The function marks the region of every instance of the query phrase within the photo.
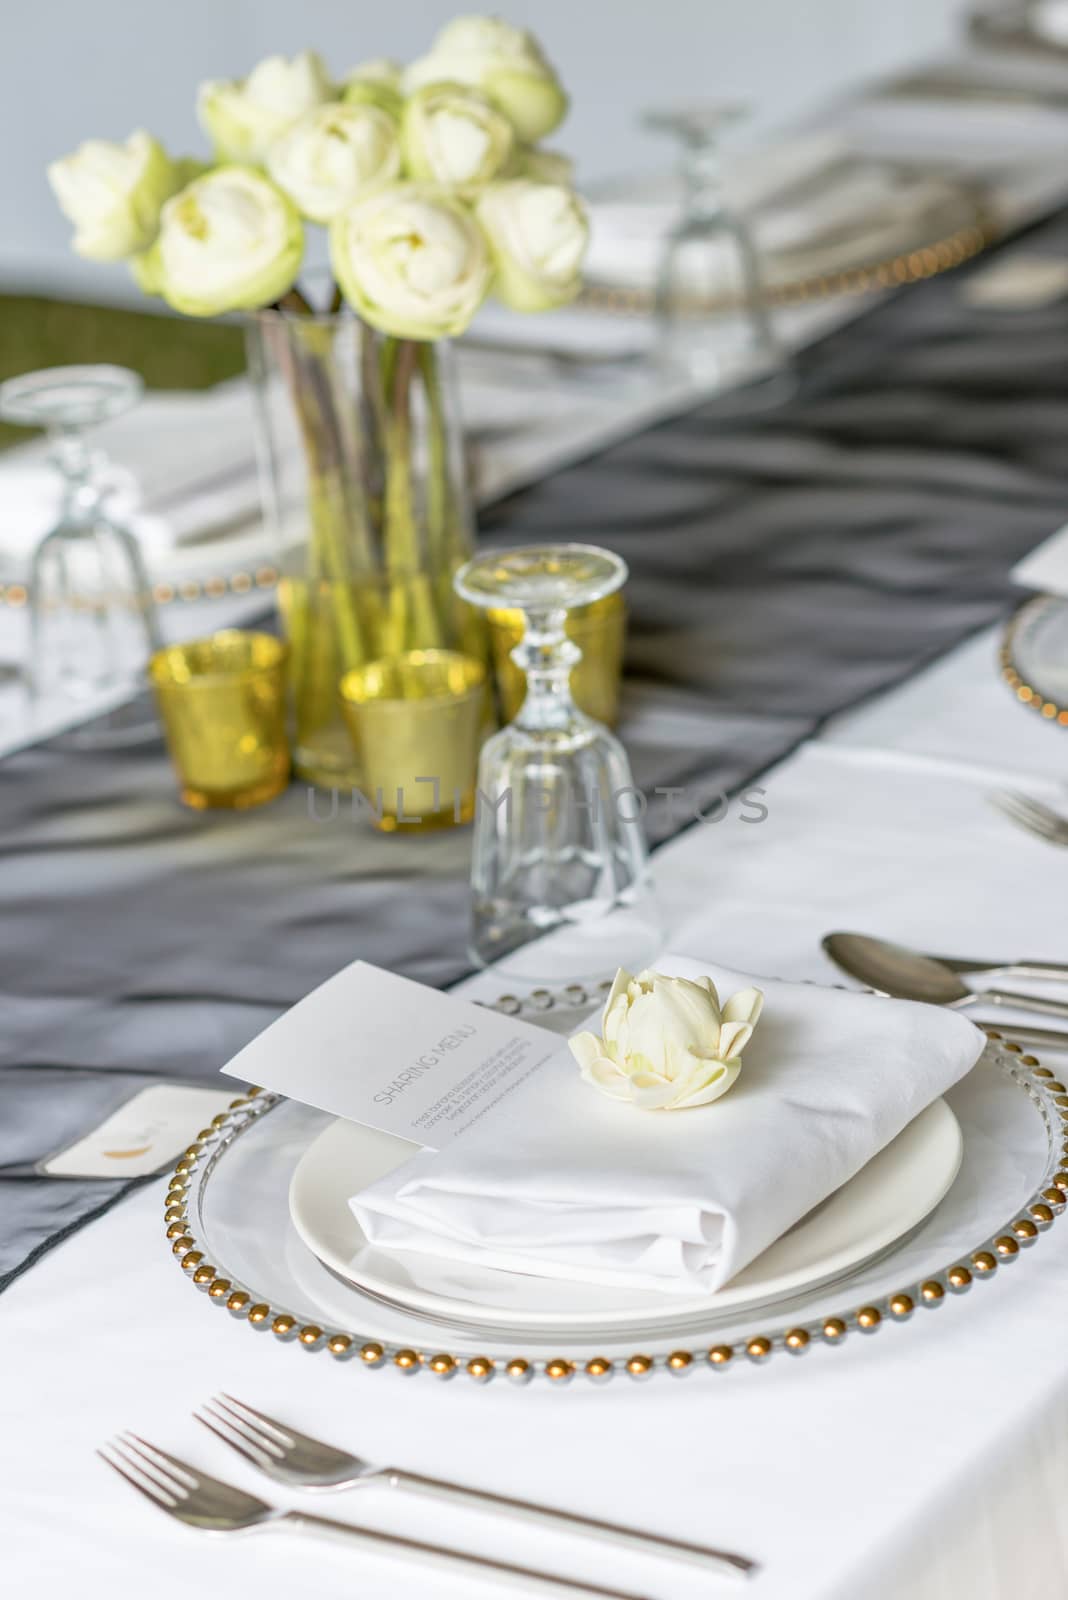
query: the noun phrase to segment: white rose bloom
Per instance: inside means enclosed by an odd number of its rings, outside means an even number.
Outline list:
[[[354,70],[347,79],[341,97],[345,103],[355,105],[373,105],[386,112],[399,122],[404,104],[400,87],[401,69],[396,63],[383,59],[365,63]]]
[[[741,1070],[740,1057],[756,1026],[763,1004],[763,992],[752,987],[735,994],[721,1007],[714,982],[708,976],[694,981],[645,971],[637,979],[620,969],[603,1011],[601,1038],[587,1031],[568,1041],[585,1080],[609,1096],[631,1102],[643,1109],[683,1109],[707,1104],[728,1092]]]
[[[403,88],[407,95],[430,83],[448,81],[468,84],[483,89],[508,116],[521,140],[532,144],[556,128],[567,111],[567,98],[553,70],[532,35],[497,18],[468,16],[456,19],[441,30],[429,54],[410,65],[404,75]]]
[[[574,183],[574,163],[571,158],[562,152],[521,145],[516,151],[509,169],[509,176],[525,177],[534,181],[572,188]]]
[[[156,236],[163,203],[184,183],[181,167],[170,160],[157,140],[140,130],[121,143],[99,140],[85,141],[74,153],[48,166],[48,179],[60,206],[75,228],[73,247],[82,256],[97,260],[123,259],[149,248]]]
[[[300,216],[291,200],[264,175],[249,167],[226,166],[215,169],[195,181],[164,206],[152,273],[166,302],[187,315],[211,316],[234,310],[251,310],[273,303],[293,285],[301,264],[304,242]]]
[[[511,123],[486,95],[462,84],[440,83],[421,88],[404,104],[402,138],[406,166],[413,177],[461,188],[481,186],[502,172],[511,155],[514,139]]]
[[[290,62],[280,56],[269,57],[258,64],[244,81],[215,80],[202,84],[198,96],[198,118],[212,142],[218,160],[232,162],[261,162],[269,145],[306,112],[332,99],[334,91],[321,58],[315,52],[302,52]]]
[[[390,58],[374,58],[361,63],[350,71],[346,79],[346,86],[358,82],[370,82],[384,84],[400,93],[402,74],[401,64]]]
[[[397,179],[401,168],[401,154],[396,123],[388,113],[371,104],[351,105],[332,103],[314,109],[290,127],[267,151],[266,165],[272,179],[289,195],[304,216],[319,223],[328,222],[369,189]]]
[[[358,202],[331,224],[330,255],[336,277],[348,301],[366,322],[388,334],[424,341],[463,333],[487,294],[492,272],[487,245],[472,215],[459,201],[427,184],[405,183],[385,188]]]
[[[495,271],[494,292],[503,303],[519,311],[532,312],[564,305],[574,298],[581,286],[581,268],[590,232],[584,207],[572,190],[559,185],[517,179],[490,185],[477,201],[476,214],[490,245]]]

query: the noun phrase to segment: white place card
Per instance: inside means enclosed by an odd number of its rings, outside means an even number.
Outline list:
[[[1015,584],[1038,591],[1064,596],[1068,596],[1068,525],[1059,530],[1037,547],[1012,569],[1010,576]]]
[[[961,289],[961,296],[968,303],[982,308],[1009,311],[1026,311],[1051,305],[1068,293],[1068,262],[1053,258],[1028,254],[997,261],[970,275]]]
[[[37,1170],[46,1175],[60,1177],[127,1179],[150,1175],[170,1165],[215,1115],[226,1110],[235,1091],[169,1083],[148,1086],[135,1093],[95,1127],[65,1149],[39,1162]]]
[[[341,1117],[390,1133],[436,1151],[466,1130],[563,1047],[558,1035],[359,961],[348,966],[294,1006],[241,1051],[222,1071],[232,1076]]]

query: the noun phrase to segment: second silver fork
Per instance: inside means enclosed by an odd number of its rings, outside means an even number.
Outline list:
[[[312,1438],[226,1394],[219,1394],[194,1414],[197,1420],[269,1477],[287,1486],[323,1490],[340,1490],[374,1484],[415,1492],[446,1502],[492,1511],[516,1520],[587,1536],[622,1546],[709,1566],[736,1580],[754,1573],[757,1564],[737,1554],[652,1534],[484,1490],[475,1489],[388,1466],[376,1466],[355,1455]]]
[[[1068,819],[1044,803],[1020,791],[1004,790],[992,792],[988,797],[991,804],[1011,820],[1026,830],[1050,843],[1061,846],[1068,846]]]

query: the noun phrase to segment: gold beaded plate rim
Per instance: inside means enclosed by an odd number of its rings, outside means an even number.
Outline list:
[[[769,303],[785,308],[842,296],[874,293],[900,288],[956,268],[977,255],[998,239],[999,230],[991,213],[980,203],[976,204],[974,217],[949,232],[891,256],[764,285]],[[647,315],[653,308],[653,295],[648,289],[591,281],[584,288],[577,303],[585,308],[627,315]],[[707,302],[707,309],[718,309],[730,302]]]
[[[1027,598],[1013,614],[1006,625],[999,651],[999,664],[1001,676],[1022,705],[1037,712],[1043,719],[1055,726],[1068,728],[1068,707],[1049,697],[1022,672],[1017,653],[1019,639],[1027,627],[1044,612],[1053,608],[1068,607],[1068,599],[1046,593]]]
[[[254,1329],[268,1328],[280,1342],[296,1344],[308,1351],[326,1351],[339,1361],[412,1374],[424,1370],[444,1379],[462,1374],[482,1384],[499,1375],[518,1385],[539,1377],[559,1386],[578,1376],[599,1384],[619,1373],[638,1380],[663,1372],[679,1377],[704,1365],[720,1372],[737,1363],[763,1364],[781,1353],[800,1356],[818,1344],[838,1346],[857,1334],[869,1335],[890,1324],[908,1322],[919,1309],[936,1309],[992,1276],[1034,1244],[1064,1212],[1068,1201],[1068,1086],[1035,1056],[988,1024],[989,1058],[1029,1098],[1043,1122],[1047,1141],[1046,1163],[1039,1186],[999,1230],[958,1253],[941,1270],[856,1306],[785,1323],[771,1313],[752,1333],[721,1340],[697,1341],[666,1353],[608,1357],[594,1351],[548,1358],[507,1352],[480,1356],[396,1343],[352,1329],[311,1322],[260,1293],[222,1266],[210,1263],[189,1221],[211,1172],[240,1136],[285,1099],[254,1088],[238,1097],[201,1132],[178,1161],[169,1183],[165,1205],[165,1235],[172,1254],[197,1290]],[[496,1005],[511,1014],[524,1009],[546,1010],[559,998],[565,1007],[577,1004],[574,987],[556,996],[540,990],[525,1003],[505,995]]]

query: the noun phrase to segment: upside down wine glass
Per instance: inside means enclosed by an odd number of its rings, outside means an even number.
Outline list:
[[[656,283],[657,360],[668,378],[684,377],[716,387],[750,379],[775,380],[771,386],[777,396],[787,364],[786,353],[774,331],[756,248],[748,228],[724,203],[719,145],[722,129],[743,116],[744,108],[727,102],[649,111],[643,121],[650,130],[671,135],[679,144],[683,207],[678,220],[665,239]]]
[[[627,567],[616,555],[592,546],[559,544],[483,552],[459,570],[454,583],[461,597],[480,608],[512,608],[522,612],[526,630],[511,657],[526,675],[526,697],[514,721],[484,744],[479,766],[472,868],[471,957],[516,983],[562,983],[610,977],[620,965],[637,971],[658,953],[660,934],[641,818],[645,802],[634,784],[625,750],[612,733],[577,708],[570,692],[569,675],[582,654],[564,631],[568,611],[602,599],[625,583]]]
[[[88,747],[120,745],[158,735],[158,720],[144,699],[120,703],[145,687],[145,662],[161,645],[157,616],[142,558],[133,533],[107,515],[107,491],[97,454],[90,449],[84,430],[122,414],[139,400],[144,385],[137,373],[110,365],[57,367],[24,374],[0,385],[0,415],[16,424],[46,429],[50,442],[49,458],[63,482],[58,522],[36,548],[30,574],[30,637],[26,676],[30,698],[39,709],[89,718],[66,736],[68,742]]]

